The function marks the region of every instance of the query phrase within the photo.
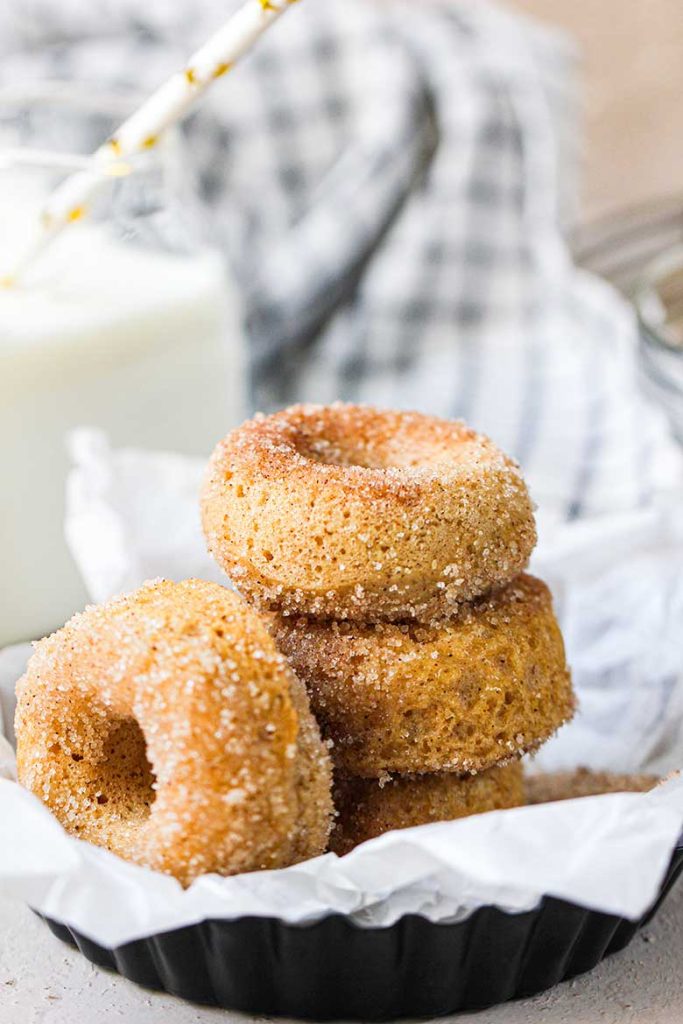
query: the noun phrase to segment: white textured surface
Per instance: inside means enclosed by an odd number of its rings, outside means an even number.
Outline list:
[[[211,1021],[248,1021],[243,1015],[187,1005],[169,996],[144,991],[117,976],[93,967],[79,954],[54,938],[45,926],[23,906],[0,899],[0,1024],[106,1024],[113,1021],[133,1024],[200,1024]],[[678,885],[653,923],[635,938],[630,947],[600,965],[592,972],[532,999],[457,1018],[459,1024],[640,1024],[681,1024],[683,1010],[683,885]]]

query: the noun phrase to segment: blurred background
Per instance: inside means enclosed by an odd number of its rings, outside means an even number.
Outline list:
[[[610,0],[596,5],[588,0],[510,0],[510,6],[566,31],[574,41],[579,59],[579,91],[582,122],[578,222],[573,238],[578,259],[627,287],[632,285],[647,260],[683,238],[683,191],[679,172],[683,162],[683,115],[680,99],[683,82],[683,12],[675,0],[658,0],[648,5]]]
[[[679,173],[683,160],[683,116],[680,99],[683,88],[683,13],[676,0],[654,0],[646,5],[633,0],[605,0],[598,4],[583,0],[510,0],[510,7],[532,15],[567,32],[574,39],[580,61],[580,84],[584,122],[581,192],[581,221],[588,222],[611,215],[617,217],[627,209],[668,200],[682,202],[683,189]]]
[[[544,522],[558,524],[646,513],[679,498],[683,428],[683,60],[683,9],[677,0],[500,0],[306,0],[287,11],[246,59],[217,82],[195,112],[101,189],[96,203],[16,286],[0,292],[0,645],[53,629],[86,598],[63,536],[69,436],[80,425],[102,428],[112,443],[203,457],[222,434],[256,408],[268,410],[296,401],[353,400],[465,418],[521,460]],[[0,272],[13,264],[53,187],[87,164],[87,155],[240,4],[236,0],[5,0],[0,10]],[[111,560],[123,542],[116,509],[108,508]]]

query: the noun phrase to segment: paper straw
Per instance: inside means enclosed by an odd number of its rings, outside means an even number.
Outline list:
[[[89,166],[68,177],[52,194],[44,204],[40,217],[40,229],[36,238],[17,264],[13,273],[3,280],[4,284],[14,283],[53,238],[68,225],[85,217],[91,202],[127,159],[154,148],[165,131],[184,117],[213,82],[227,74],[267,30],[295,0],[246,0],[243,6],[190,58],[185,67],[162,84],[113,134],[89,159]]]

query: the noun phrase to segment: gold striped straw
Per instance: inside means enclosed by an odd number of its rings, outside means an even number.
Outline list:
[[[139,107],[89,159],[89,166],[71,175],[49,196],[40,213],[40,227],[35,239],[8,276],[0,282],[6,286],[14,284],[54,238],[66,227],[86,216],[91,202],[110,177],[120,175],[127,159],[154,147],[166,130],[184,117],[213,82],[225,76],[254,45],[261,36],[295,0],[245,0],[243,6],[191,56],[185,67],[171,76]]]

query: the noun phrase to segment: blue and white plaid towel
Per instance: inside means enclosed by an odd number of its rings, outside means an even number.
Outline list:
[[[560,519],[643,507],[681,475],[680,459],[661,416],[639,393],[636,372],[636,330],[629,309],[606,285],[572,268],[560,227],[571,220],[574,202],[573,56],[563,39],[481,0],[308,0],[292,9],[234,74],[214,90],[186,128],[217,238],[230,259],[246,300],[254,405],[268,409],[296,400],[350,399],[464,417],[520,459],[541,508]],[[177,65],[198,40],[221,21],[238,0],[150,0],[5,0],[0,13],[1,81],[46,76],[150,88]]]

